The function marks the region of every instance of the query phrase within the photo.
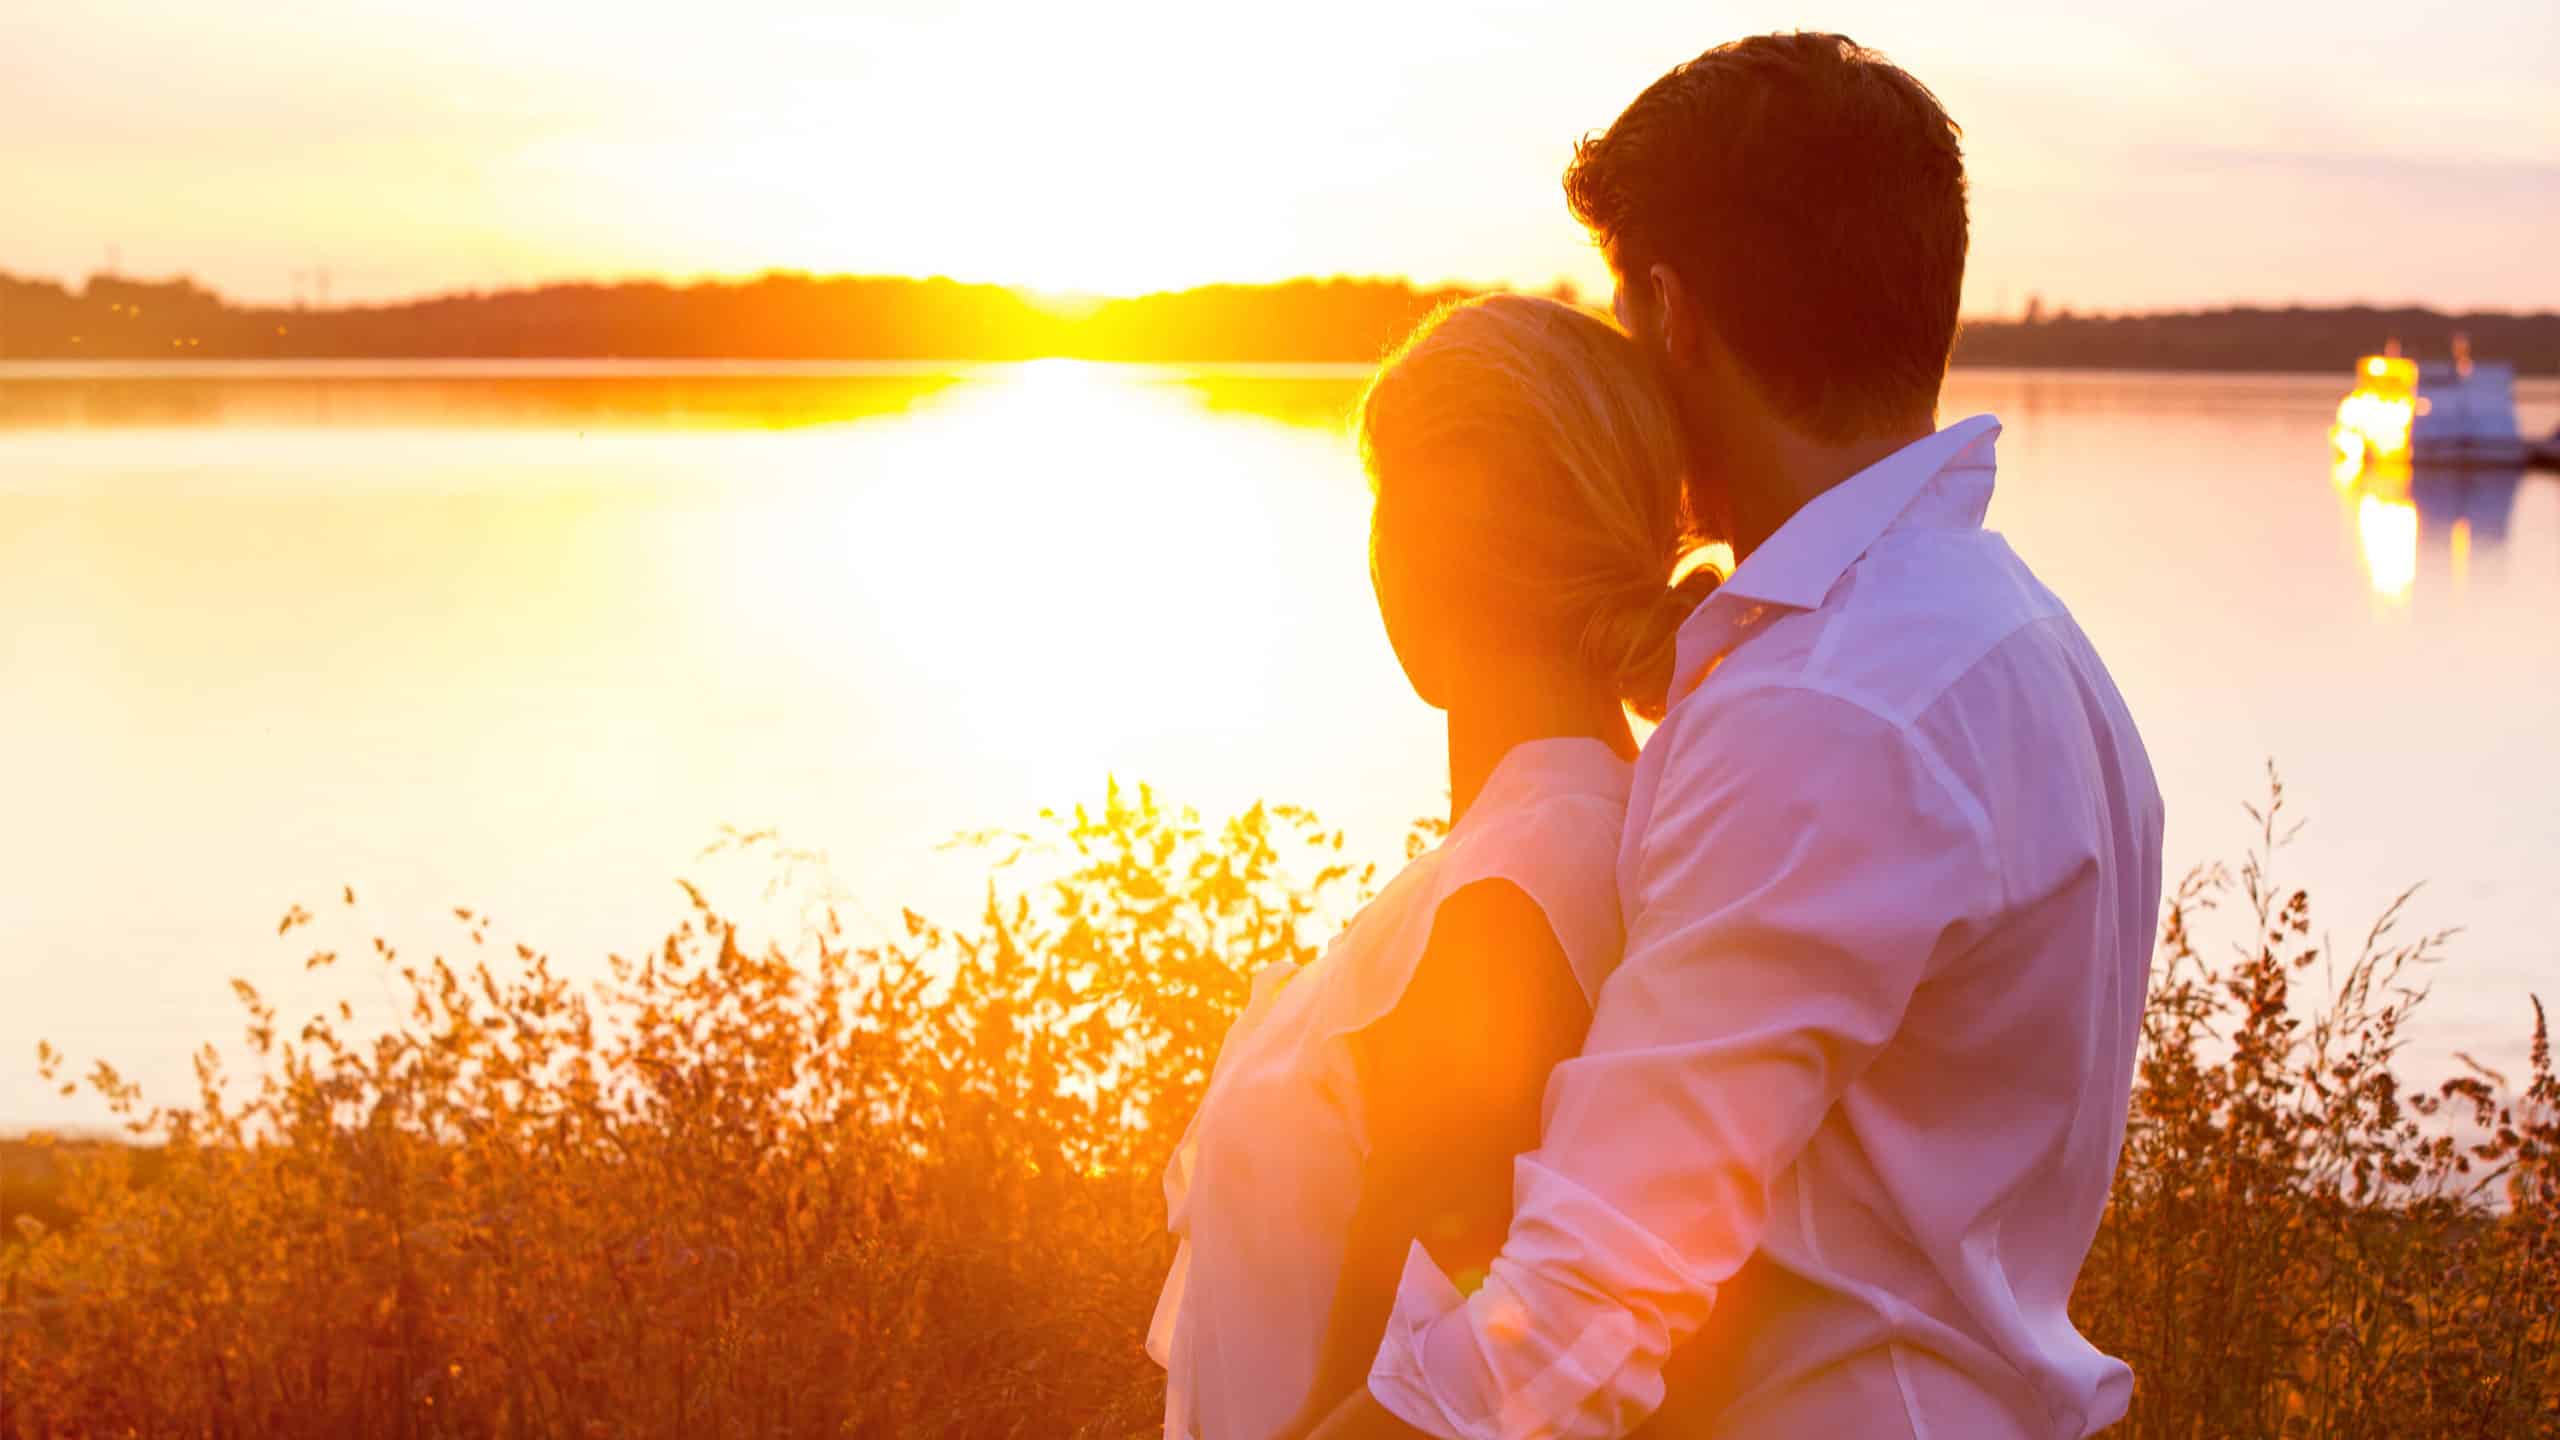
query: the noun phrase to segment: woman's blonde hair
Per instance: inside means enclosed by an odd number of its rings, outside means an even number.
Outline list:
[[[1477,638],[1513,637],[1564,646],[1639,713],[1657,719],[1666,705],[1677,628],[1720,578],[1703,566],[1673,585],[1681,561],[1699,544],[1683,495],[1683,443],[1672,401],[1630,340],[1608,322],[1565,303],[1501,293],[1460,302],[1434,313],[1384,362],[1356,414],[1359,445],[1377,497],[1372,549],[1393,544],[1403,565],[1416,553],[1450,620]]]

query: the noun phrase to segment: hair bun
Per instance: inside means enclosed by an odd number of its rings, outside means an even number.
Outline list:
[[[1698,606],[1720,586],[1723,577],[1710,566],[1700,565],[1673,585],[1652,584],[1621,590],[1595,608],[1583,627],[1580,649],[1586,660],[1611,679],[1620,699],[1638,714],[1657,721],[1665,711],[1675,660],[1678,632]]]
[[[1699,563],[1670,588],[1673,595],[1680,597],[1683,619],[1717,590],[1723,582],[1725,576],[1711,564]]]

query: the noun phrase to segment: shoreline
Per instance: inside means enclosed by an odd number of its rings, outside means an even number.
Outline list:
[[[206,357],[198,359],[0,359],[0,385],[187,380],[238,382],[331,380],[348,381],[764,380],[959,379],[1011,373],[1038,366],[1091,367],[1144,379],[1227,378],[1316,382],[1364,380],[1376,370],[1374,361],[1131,360],[1050,354],[1016,359],[833,359],[694,356],[563,355],[559,356],[436,356]],[[1958,360],[1950,366],[1950,374],[2164,377],[2239,377],[2268,380],[2335,380],[2344,385],[2350,378],[2344,370],[2286,367],[2150,365],[2071,361],[2017,362]],[[2560,371],[2519,371],[2519,384],[2560,383]]]

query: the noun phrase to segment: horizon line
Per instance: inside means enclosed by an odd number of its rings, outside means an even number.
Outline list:
[[[0,280],[55,286],[71,294],[84,294],[103,281],[148,286],[189,285],[234,308],[315,312],[391,309],[465,298],[483,299],[563,288],[663,287],[673,289],[740,288],[784,278],[826,283],[875,282],[946,285],[1008,293],[1044,309],[1074,313],[1113,304],[1213,290],[1275,290],[1297,285],[1353,284],[1403,288],[1415,293],[1524,293],[1566,297],[1587,305],[1595,302],[1571,276],[1557,275],[1542,284],[1448,278],[1425,281],[1404,273],[1335,271],[1260,280],[1220,279],[1137,291],[1064,289],[993,280],[966,279],[949,274],[882,271],[822,271],[778,264],[750,271],[629,272],[557,277],[485,287],[461,286],[422,289],[399,296],[314,303],[306,299],[260,300],[234,295],[182,268],[156,276],[100,266],[75,280],[0,268]],[[2416,312],[2455,317],[2493,316],[2527,318],[2560,316],[2560,307],[2454,307],[2418,300],[2242,298],[2186,301],[2167,306],[2112,308],[2052,300],[2040,312],[2045,321],[2179,316],[2221,312],[2357,310]],[[2002,310],[1972,310],[1960,316],[1961,323],[2017,323],[2026,319],[2025,305]],[[2041,300],[2040,292],[2028,292],[2029,302]]]

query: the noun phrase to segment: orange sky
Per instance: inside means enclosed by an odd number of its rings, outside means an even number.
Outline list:
[[[2410,300],[2448,306],[2560,308],[2560,102],[2560,21],[2548,0],[2475,0],[2448,22],[2410,6],[2161,1],[2078,17],[2025,1],[1422,5],[1336,0],[1249,7],[1176,3],[643,4],[340,0],[324,18],[206,0],[83,0],[13,7],[0,33],[0,193],[13,197],[0,269],[69,278],[102,266],[112,245],[132,274],[191,273],[245,299],[289,298],[298,272],[327,268],[337,299],[595,275],[741,273],[767,268],[951,274],[1052,288],[1122,291],[1333,272],[1604,286],[1603,273],[1561,205],[1556,178],[1575,135],[1604,124],[1659,70],[1719,38],[1792,25],[1836,27],[1887,50],[1933,85],[1967,129],[1976,187],[1975,313],[2046,302],[2119,309],[2227,301]]]

